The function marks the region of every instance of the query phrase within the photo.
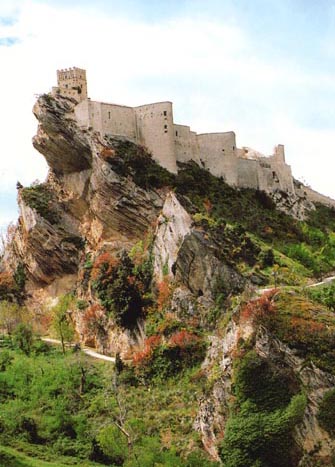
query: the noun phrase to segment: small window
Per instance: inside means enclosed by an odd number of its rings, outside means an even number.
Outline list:
[[[225,149],[222,149],[222,152],[225,152]]]
[[[111,117],[111,112],[109,110],[108,115],[109,120]]]
[[[167,130],[168,126],[167,128],[167,125],[164,125],[164,129]]]
[[[176,136],[178,136],[178,131],[176,131]]]
[[[163,113],[166,118],[167,115],[167,111],[165,109]]]
[[[235,146],[233,146],[233,150],[235,150]]]

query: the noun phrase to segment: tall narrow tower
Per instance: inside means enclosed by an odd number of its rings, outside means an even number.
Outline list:
[[[57,77],[58,91],[61,95],[66,96],[73,97],[80,102],[87,99],[87,91],[86,70],[75,67],[69,69],[57,70]]]

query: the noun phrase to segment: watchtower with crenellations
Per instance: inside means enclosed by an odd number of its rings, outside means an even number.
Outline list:
[[[74,98],[80,102],[87,99],[87,89],[86,70],[75,67],[67,69],[57,70],[57,82],[58,86],[55,91],[58,92],[62,95]]]

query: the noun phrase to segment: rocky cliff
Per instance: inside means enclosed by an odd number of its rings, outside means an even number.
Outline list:
[[[306,305],[311,315],[302,316],[301,302],[284,303],[278,291],[258,299],[253,296],[255,287],[268,283],[279,276],[283,283],[302,283],[309,274],[308,266],[293,255],[289,256],[284,240],[308,242],[306,233],[297,220],[307,210],[316,208],[278,194],[274,200],[264,194],[250,190],[235,190],[191,163],[182,165],[178,175],[171,174],[154,163],[146,150],[124,139],[101,135],[89,129],[82,130],[77,124],[74,112],[76,102],[70,98],[45,96],[39,98],[33,110],[40,126],[32,144],[45,158],[50,168],[46,182],[18,190],[20,218],[1,263],[2,274],[12,274],[12,290],[0,287],[1,299],[15,300],[15,294],[40,316],[63,295],[70,294],[73,298],[69,316],[75,325],[78,339],[112,355],[119,353],[124,360],[134,359],[135,368],[141,379],[150,377],[146,362],[154,369],[153,359],[157,350],[172,352],[171,374],[181,371],[184,365],[199,364],[207,344],[206,356],[200,370],[205,382],[193,428],[201,434],[203,446],[212,458],[229,466],[302,466],[331,465],[335,446],[331,430],[327,431],[318,418],[319,406],[326,392],[334,388],[335,382],[332,365],[328,361],[333,354],[334,321],[330,313],[319,309],[322,320],[314,317],[313,304]],[[329,358],[326,363],[313,347],[313,337],[319,341]],[[18,284],[17,275],[23,268],[25,281]],[[282,210],[291,212],[292,216],[277,211],[275,202]],[[185,356],[185,349],[192,349],[193,357]],[[283,319],[290,313],[290,321]]]

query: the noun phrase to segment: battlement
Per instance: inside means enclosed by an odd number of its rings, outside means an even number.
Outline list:
[[[87,87],[86,70],[75,67],[72,68],[57,70],[57,87],[53,89],[53,93],[57,93],[65,96],[72,97],[76,99],[80,102],[87,99]]]

